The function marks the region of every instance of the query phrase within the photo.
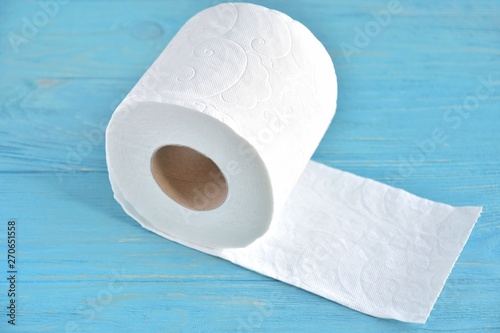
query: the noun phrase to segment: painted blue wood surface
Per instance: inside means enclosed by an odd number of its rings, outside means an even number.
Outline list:
[[[74,0],[44,9],[50,14],[45,21],[42,5],[38,1],[1,0],[0,11],[0,259],[6,252],[6,221],[14,217],[18,222],[18,314],[16,327],[8,326],[5,314],[6,297],[5,260],[0,260],[1,281],[0,288],[0,332],[247,332],[401,332],[469,332],[500,331],[500,4],[497,0],[420,2],[400,0],[401,12],[392,15],[389,23],[372,32],[369,41],[357,40],[357,28],[364,29],[375,19],[370,12],[388,9],[388,0],[329,1],[255,1],[286,13],[305,24],[322,41],[334,60],[339,82],[338,112],[314,159],[335,167],[397,186],[423,197],[456,205],[484,205],[484,210],[425,326],[371,318],[298,289],[168,241],[145,230],[125,214],[114,200],[107,177],[102,129],[119,102],[189,17],[218,1],[117,0]],[[446,139],[433,142],[433,133],[440,129]],[[482,80],[492,80],[490,89],[482,87]],[[23,31],[24,25],[35,24],[35,29]],[[481,94],[474,105],[477,88]]]

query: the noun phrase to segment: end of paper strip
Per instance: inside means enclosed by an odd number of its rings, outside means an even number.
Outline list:
[[[414,323],[425,324],[427,321],[444,287],[459,257],[468,241],[468,240],[475,225],[481,216],[483,211],[483,206],[478,207],[470,206],[465,207],[457,207],[457,209],[465,209],[470,210],[470,218],[472,222],[468,230],[463,246],[461,247],[448,271],[442,284],[437,294],[435,299],[433,301],[431,306],[425,316],[425,317],[421,318],[415,320]]]

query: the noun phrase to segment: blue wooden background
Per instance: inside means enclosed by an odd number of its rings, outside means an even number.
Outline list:
[[[113,199],[106,171],[103,129],[116,106],[187,19],[199,11],[218,2],[210,0],[63,0],[55,7],[54,0],[0,0],[0,18],[0,271],[0,332],[360,332],[467,332],[500,331],[500,4],[497,0],[451,1],[400,1],[401,11],[392,15],[389,23],[377,28],[372,13],[390,8],[386,0],[255,1],[260,4],[282,11],[305,24],[324,44],[335,62],[339,82],[338,112],[314,159],[335,167],[397,186],[423,197],[456,205],[484,205],[484,210],[426,325],[408,324],[366,316],[319,297],[166,240],[147,231],[127,216]],[[16,328],[6,324],[6,222],[14,217],[18,223],[18,314]],[[366,28],[372,29],[367,41],[356,35]],[[432,135],[439,131],[445,137],[441,141]]]

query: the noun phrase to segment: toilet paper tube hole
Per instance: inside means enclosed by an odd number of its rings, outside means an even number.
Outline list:
[[[219,168],[211,159],[197,151],[186,146],[172,145],[166,145],[156,150],[151,159],[151,171],[155,180],[164,193],[176,202],[185,207],[194,210],[201,211],[212,210],[220,206],[226,199],[228,192],[228,187],[227,182],[223,174]]]

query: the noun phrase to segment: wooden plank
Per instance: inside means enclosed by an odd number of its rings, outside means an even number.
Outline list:
[[[25,0],[2,0],[0,10],[0,221],[15,217],[19,223],[19,325],[15,331],[1,319],[0,331],[96,332],[101,331],[188,332],[281,331],[420,332],[428,331],[469,332],[500,331],[500,262],[500,112],[500,25],[500,7],[495,0],[427,2],[401,2],[402,12],[355,54],[346,57],[345,44],[355,45],[356,27],[362,29],[374,18],[370,12],[387,9],[388,1],[255,1],[282,11],[307,25],[325,45],[335,63],[339,84],[338,110],[335,119],[313,158],[329,165],[406,189],[420,196],[456,205],[484,205],[484,212],[449,279],[426,325],[413,325],[368,317],[324,299],[166,240],[143,229],[122,211],[113,199],[106,172],[103,131],[112,111],[187,19],[202,9],[220,2],[211,0],[168,1],[164,0],[73,0],[58,7],[57,12],[15,51],[10,41],[11,32],[22,36],[23,18],[31,22],[41,10],[40,2]],[[491,78],[493,90],[471,110],[467,118],[448,113],[474,95],[481,82]],[[447,138],[442,142],[431,144],[434,130],[441,129]],[[5,237],[0,237],[0,251],[5,251]],[[427,153],[420,153],[426,143]],[[97,298],[104,303],[92,304]]]
[[[68,175],[62,183],[55,182],[51,173],[27,173],[15,178],[5,173],[0,176],[1,183],[6,185],[0,191],[4,211],[15,213],[18,224],[20,314],[18,319],[24,331],[46,330],[50,332],[63,332],[67,323],[73,323],[83,331],[96,331],[141,329],[147,331],[199,332],[212,331],[231,332],[243,325],[269,332],[314,330],[320,332],[329,332],[333,330],[360,332],[370,330],[387,332],[437,330],[455,332],[463,330],[472,331],[494,326],[499,320],[494,310],[498,305],[498,232],[486,232],[480,227],[475,230],[439,299],[428,323],[423,326],[378,319],[363,315],[309,293],[262,276],[229,263],[168,241],[143,229],[123,212],[112,196],[105,173],[83,172]]]

